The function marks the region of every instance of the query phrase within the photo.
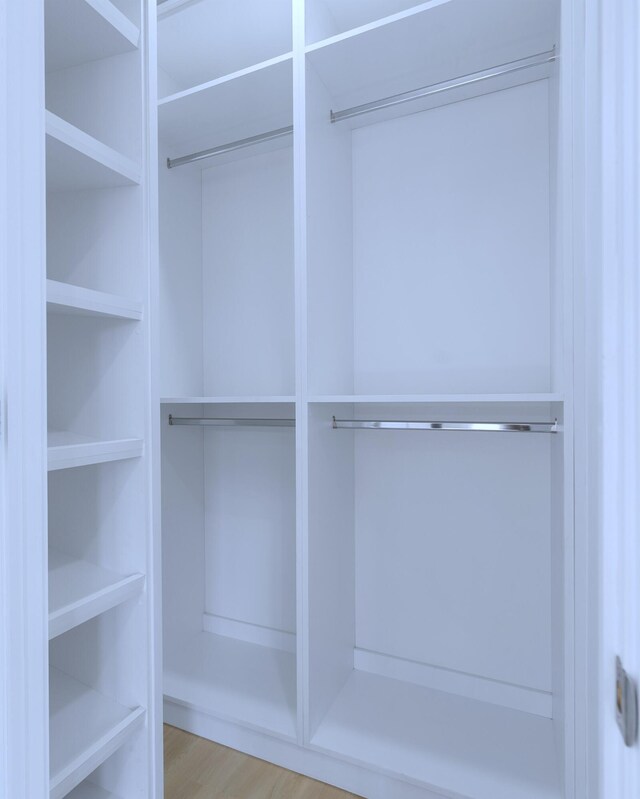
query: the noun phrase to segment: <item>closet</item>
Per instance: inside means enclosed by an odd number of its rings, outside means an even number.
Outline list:
[[[582,664],[576,665],[575,608],[586,601],[586,588],[575,578],[574,481],[574,317],[584,313],[574,285],[573,227],[575,5],[570,0],[144,0],[45,0],[46,132],[50,796],[54,799],[162,799],[162,721],[372,799],[580,799],[585,756],[575,721],[576,702],[585,703]]]
[[[234,1],[165,2],[158,6],[161,458],[165,719],[170,723],[369,797],[464,797],[468,799],[570,799],[574,794],[572,605],[573,601],[572,274],[561,202],[568,185],[566,81],[561,54],[568,27],[560,0],[434,0],[420,4],[395,0]]]

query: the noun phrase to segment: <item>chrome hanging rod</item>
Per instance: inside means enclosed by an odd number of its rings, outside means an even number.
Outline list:
[[[479,83],[487,80],[534,67],[551,63],[556,60],[555,46],[552,50],[525,58],[503,64],[490,69],[457,77],[447,81],[422,87],[417,89],[387,97],[383,99],[337,111],[330,111],[330,120],[334,123],[375,111],[391,107],[451,90]]]
[[[249,147],[259,143],[270,141],[293,134],[293,126],[289,126],[261,134],[221,145],[216,147],[173,159],[167,157],[167,168],[173,168]]]
[[[295,419],[277,419],[271,418],[267,419],[249,418],[208,418],[186,417],[175,417],[169,414],[168,421],[169,425],[211,426],[224,427],[295,427]]]
[[[498,432],[545,433],[557,433],[559,429],[557,418],[552,422],[508,422],[457,422],[435,421],[402,421],[340,420],[333,417],[333,429],[360,429],[418,430]]]

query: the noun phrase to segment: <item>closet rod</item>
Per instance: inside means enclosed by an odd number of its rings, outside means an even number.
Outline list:
[[[517,422],[457,422],[435,421],[405,421],[339,420],[333,417],[333,428],[358,429],[424,430],[461,431],[504,432],[549,433],[557,433],[559,430],[557,418],[552,422],[533,422],[529,423]]]
[[[183,417],[175,417],[169,414],[168,421],[169,425],[215,426],[222,427],[295,427],[295,419],[253,418],[205,418]]]
[[[483,71],[472,73],[439,83],[421,87],[417,89],[387,97],[383,99],[351,107],[343,110],[330,112],[330,118],[333,123],[404,103],[477,83],[526,69],[551,63],[556,60],[555,46],[552,50],[525,58],[506,63]]]
[[[167,157],[167,167],[169,169],[234,151],[252,146],[259,143],[273,140],[293,134],[293,126],[288,126],[225,144],[216,147],[173,159]]]

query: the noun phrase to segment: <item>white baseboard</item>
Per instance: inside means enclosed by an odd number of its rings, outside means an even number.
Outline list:
[[[431,689],[442,691],[534,714],[547,718],[552,718],[552,693],[506,683],[430,665],[356,648],[354,652],[354,668],[363,671],[424,686]]]
[[[207,613],[203,613],[203,631],[262,646],[268,647],[291,653],[296,653],[296,638],[295,634],[231,619]]]

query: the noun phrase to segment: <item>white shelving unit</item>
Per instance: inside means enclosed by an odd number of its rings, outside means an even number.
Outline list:
[[[142,320],[142,304],[123,297],[67,284],[53,280],[47,280],[47,301],[49,313],[74,314],[92,316],[103,316],[138,321]]]
[[[126,708],[111,700],[56,669],[52,668],[50,674],[50,714],[51,766],[50,799],[61,799],[77,786],[131,737],[141,725],[145,714],[143,708]]]
[[[89,465],[140,457],[143,453],[144,442],[140,439],[96,440],[86,436],[69,432],[49,431],[48,464],[49,471]]]

